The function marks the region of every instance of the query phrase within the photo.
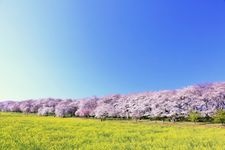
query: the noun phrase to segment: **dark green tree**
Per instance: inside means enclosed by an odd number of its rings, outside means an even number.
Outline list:
[[[215,114],[213,120],[214,118],[214,121],[218,123],[225,124],[225,110],[221,109],[219,109]]]
[[[196,111],[192,111],[189,113],[188,120],[189,120],[195,123],[198,121],[199,121],[199,120],[201,117],[200,113]]]

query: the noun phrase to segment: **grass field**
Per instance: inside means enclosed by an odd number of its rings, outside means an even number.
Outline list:
[[[225,128],[219,125],[196,125],[189,123],[178,123],[174,124],[170,123],[158,123],[147,121],[138,122],[132,121],[107,120],[102,122],[100,120],[92,119],[70,118],[41,117],[33,115],[28,115],[13,113],[0,113],[0,150],[29,150],[62,149],[66,150],[73,149],[81,149],[86,150],[91,149],[96,150],[107,149],[113,149],[117,150],[122,149],[165,149],[195,150],[212,149],[216,149],[220,150],[225,149]]]

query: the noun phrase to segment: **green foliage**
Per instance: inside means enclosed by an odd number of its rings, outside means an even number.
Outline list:
[[[107,120],[102,122],[97,119],[67,118],[59,118],[51,116],[45,117],[39,117],[35,115],[28,114],[28,115],[13,113],[0,113],[0,150],[70,150],[74,149],[87,150],[121,150],[143,150],[147,149],[156,150],[161,149],[174,150],[178,149],[183,150],[198,150],[225,149],[225,131],[223,128],[219,128],[215,125],[201,125],[189,123],[177,123],[175,124],[167,122],[163,123],[156,123],[149,121],[143,121],[137,122],[130,120]]]
[[[214,116],[214,120],[215,122],[224,124],[225,122],[225,110],[221,109],[217,111]]]
[[[212,123],[213,122],[213,118],[210,116],[206,114],[204,117],[198,118],[200,119],[197,121],[202,122]]]
[[[188,119],[189,120],[196,123],[198,120],[199,122],[199,120],[201,117],[200,113],[195,111],[191,111],[189,114]]]

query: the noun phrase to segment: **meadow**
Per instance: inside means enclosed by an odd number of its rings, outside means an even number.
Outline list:
[[[202,150],[210,149],[221,150],[225,149],[225,129],[222,125],[185,123],[177,123],[146,121],[118,120],[107,120],[102,122],[98,119],[74,118],[59,118],[51,116],[45,117],[32,114],[8,113],[0,112],[0,150],[56,150],[61,149],[68,150],[72,149],[91,150],[108,150],[113,149],[117,150],[122,149],[132,150],[145,149],[165,149],[172,150],[176,149],[185,150]]]

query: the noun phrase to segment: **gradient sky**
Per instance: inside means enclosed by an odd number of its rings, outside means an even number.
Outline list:
[[[0,100],[11,99],[21,99],[46,97],[65,98],[78,98],[92,96],[99,96],[117,93],[126,93],[166,89],[173,89],[193,84],[220,81],[225,81],[225,4],[224,0],[131,0],[38,0],[0,0]]]

